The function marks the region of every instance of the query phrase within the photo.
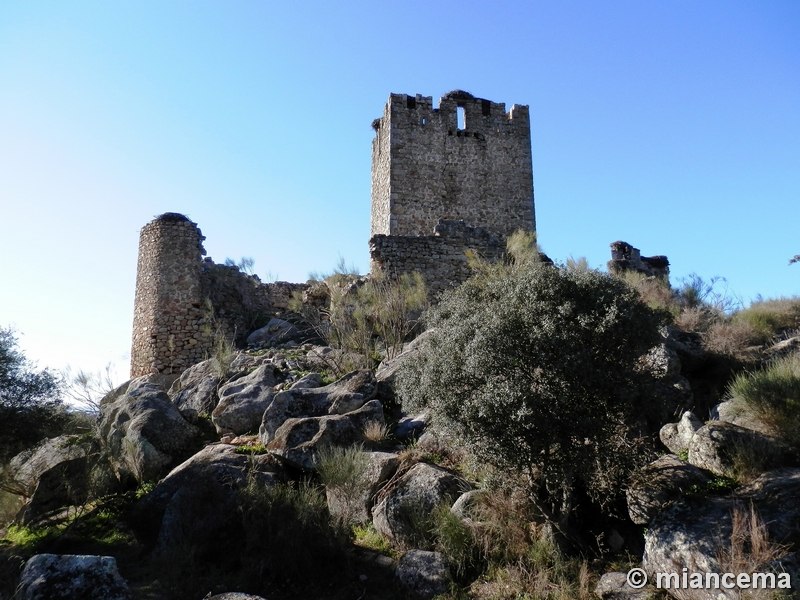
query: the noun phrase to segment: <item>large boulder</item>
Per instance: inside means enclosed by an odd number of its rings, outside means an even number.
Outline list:
[[[690,411],[685,411],[678,423],[668,423],[663,426],[659,433],[660,440],[672,453],[676,454],[687,451],[692,438],[697,430],[699,430],[704,424]]]
[[[794,451],[778,439],[730,423],[720,422],[711,422],[698,430],[692,438],[688,450],[689,463],[718,475],[735,478],[743,472],[756,470],[761,471],[792,465],[796,459]]]
[[[132,600],[133,597],[127,585],[118,572],[116,560],[109,556],[38,554],[30,558],[24,566],[15,598],[23,600]]]
[[[249,348],[266,348],[274,346],[278,344],[297,339],[302,334],[295,326],[288,322],[278,318],[272,318],[265,326],[251,333],[247,338],[246,342]]]
[[[376,388],[375,380],[370,370],[362,370],[349,373],[340,379],[326,386],[313,388],[297,387],[277,393],[264,413],[259,431],[262,441],[266,446],[274,437],[278,429],[289,419],[295,418],[318,417],[329,415],[341,415],[358,409],[375,396]]]
[[[292,466],[307,470],[314,469],[321,448],[331,446],[349,446],[366,441],[364,432],[368,424],[375,422],[384,425],[383,407],[378,400],[371,400],[356,410],[343,414],[333,414],[319,417],[291,418],[285,421],[278,429],[269,443],[270,451]]]
[[[199,414],[210,415],[219,401],[217,390],[221,380],[218,359],[212,358],[194,365],[182,373],[180,377],[171,386],[168,393],[174,404],[182,411],[192,410]]]
[[[128,381],[104,398],[101,404],[98,428],[101,442],[105,447],[113,468],[121,482],[132,478],[139,482],[155,480],[173,466],[186,458],[197,445],[200,431],[184,419],[179,410],[160,386],[149,381],[148,376]]]
[[[772,429],[767,425],[755,414],[740,399],[734,398],[720,403],[712,408],[710,412],[711,419],[732,424],[768,435],[773,433]]]
[[[218,433],[223,434],[232,433],[238,435],[257,431],[260,425],[265,411],[272,402],[277,392],[275,388],[278,382],[272,363],[266,363],[256,368],[253,372],[230,381],[219,389],[219,402],[212,414],[212,421]]]
[[[800,546],[800,502],[800,469],[786,469],[766,473],[750,484],[729,495],[685,498],[659,514],[650,523],[646,532],[643,565],[653,581],[656,573],[682,573],[685,567],[689,573],[764,572],[786,570],[795,582],[800,574],[797,570],[797,551]],[[675,597],[684,600],[716,600],[720,598],[738,598],[736,589],[681,589],[668,591]],[[753,539],[766,540],[758,557],[751,555]],[[735,565],[730,558],[732,553],[742,555],[752,563]],[[757,515],[758,521],[753,528],[752,514]],[[733,537],[734,521],[738,536]]]
[[[131,510],[130,523],[144,539],[156,542],[156,555],[166,555],[182,548],[192,548],[199,553],[206,555],[221,551],[242,535],[240,522],[237,518],[237,493],[248,484],[248,478],[253,478],[263,485],[272,486],[284,478],[283,472],[268,455],[251,456],[237,453],[234,445],[217,444],[208,446],[177,467]]]
[[[665,455],[643,468],[634,476],[633,481],[626,492],[629,516],[634,523],[642,525],[646,524],[668,505],[676,500],[692,486],[705,484],[709,480],[699,469],[673,455]]]
[[[106,464],[99,460],[99,446],[97,440],[89,435],[66,435],[46,440],[13,458],[4,472],[4,486],[27,499],[15,520],[24,525],[32,523],[63,507],[84,504],[92,495],[97,496],[113,491],[115,485],[104,480],[102,471]]]
[[[470,484],[457,475],[443,468],[427,463],[417,463],[381,492],[379,501],[373,509],[373,522],[377,530],[394,545],[398,547],[409,547],[426,534],[431,513],[441,504],[451,506],[460,495],[471,488]]]
[[[347,518],[350,522],[362,524],[367,523],[370,519],[375,496],[380,488],[396,471],[400,463],[399,455],[393,453],[381,452],[370,452],[365,470],[361,478],[360,487],[355,496],[351,497],[346,491],[336,487],[326,486],[326,495],[329,511],[332,516],[342,519]]]
[[[84,461],[92,453],[96,451],[94,441],[86,436],[64,435],[44,440],[34,447],[24,451],[12,458],[6,471],[6,485],[12,488],[14,493],[27,497],[33,496],[39,482],[44,473],[60,465],[77,461]]]
[[[397,576],[403,584],[417,596],[424,599],[429,599],[446,592],[452,580],[449,568],[443,555],[436,552],[417,550],[409,550],[400,558],[396,571]]]

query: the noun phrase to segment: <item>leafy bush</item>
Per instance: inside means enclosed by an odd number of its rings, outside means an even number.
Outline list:
[[[749,411],[781,437],[785,441],[795,447],[800,449],[800,352],[776,360],[762,370],[738,374],[730,385],[728,391],[729,395],[743,402]]]
[[[427,345],[398,374],[398,390],[407,411],[416,411],[429,406],[436,423],[461,437],[475,454],[501,469],[513,468],[529,477],[539,509],[549,519],[566,529],[578,485],[599,502],[616,495],[626,474],[641,458],[635,444],[627,436],[626,426],[637,411],[634,388],[644,375],[637,368],[637,360],[658,341],[659,314],[642,303],[634,289],[614,278],[594,271],[565,271],[528,262],[512,273],[498,271],[468,280],[464,285],[444,295],[428,321],[434,330]]]

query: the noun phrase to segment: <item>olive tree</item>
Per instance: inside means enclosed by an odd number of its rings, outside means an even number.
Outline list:
[[[487,268],[458,288],[443,295],[428,317],[428,326],[434,328],[426,347],[405,364],[398,376],[398,392],[406,410],[430,409],[434,422],[458,436],[479,457],[501,469],[513,469],[527,476],[532,485],[531,497],[543,514],[567,534],[576,489],[585,490],[593,500],[602,501],[621,489],[620,476],[632,468],[641,454],[629,427],[637,412],[637,384],[644,375],[637,366],[639,358],[658,341],[659,314],[642,303],[636,291],[617,279],[592,270],[561,269],[532,261],[519,261],[516,267]]]

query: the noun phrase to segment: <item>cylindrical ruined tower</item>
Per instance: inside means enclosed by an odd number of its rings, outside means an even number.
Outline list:
[[[202,360],[210,353],[213,336],[208,326],[208,311],[203,305],[201,289],[201,274],[202,256],[206,253],[201,243],[205,239],[195,223],[179,213],[164,213],[142,228],[140,236],[134,311],[131,359],[131,377],[138,377],[151,373],[178,374],[190,366]]]

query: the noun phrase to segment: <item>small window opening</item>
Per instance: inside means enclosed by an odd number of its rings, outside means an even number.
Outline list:
[[[425,117],[424,116],[421,120],[421,125],[425,126],[427,121]]]
[[[457,127],[460,131],[465,129],[465,110],[463,106],[457,106]]]

